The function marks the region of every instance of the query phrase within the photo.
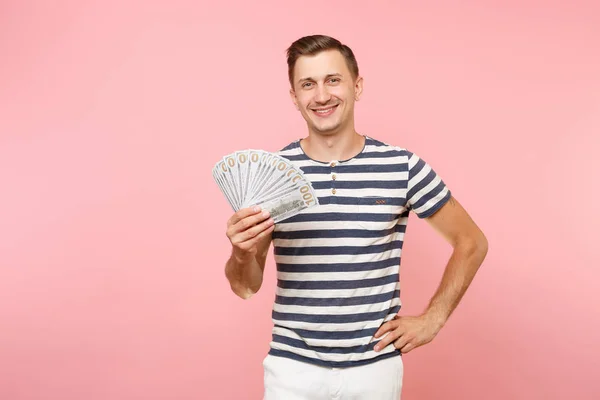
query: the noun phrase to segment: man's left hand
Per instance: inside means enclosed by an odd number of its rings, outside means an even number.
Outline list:
[[[407,316],[396,316],[396,318],[383,324],[374,335],[375,338],[381,337],[384,333],[389,332],[373,349],[378,352],[392,342],[395,348],[400,349],[401,353],[406,353],[433,340],[443,325],[425,314],[417,317]]]

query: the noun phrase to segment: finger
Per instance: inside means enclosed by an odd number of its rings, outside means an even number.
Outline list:
[[[400,336],[397,340],[394,341],[394,347],[397,349],[401,349],[409,343],[411,341],[405,336],[407,335],[402,335],[404,336]]]
[[[252,206],[254,207],[249,207],[238,210],[233,216],[229,219],[228,224],[230,226],[237,224],[239,221],[251,215],[259,213],[262,209],[258,206]]]
[[[274,222],[272,218],[268,218],[260,223],[238,234],[239,238],[239,242],[244,242],[250,240],[254,238],[268,228],[274,225]]]
[[[411,342],[407,343],[399,349],[403,353],[407,353],[411,351],[412,350],[417,347],[414,343]]]
[[[381,336],[386,332],[394,329],[398,326],[397,325],[393,320],[385,323],[378,329],[374,336],[376,338],[377,338]]]
[[[242,246],[244,248],[250,248],[253,246],[260,240],[264,237],[272,232],[275,226],[276,225],[271,225],[253,238],[249,240],[238,245],[238,246]]]
[[[243,232],[261,222],[267,219],[270,215],[267,210],[263,210],[262,212],[252,215],[246,217],[242,219],[232,226],[232,230],[234,235],[239,232]]]
[[[402,333],[399,329],[390,332],[382,339],[379,342],[374,348],[375,351],[379,351],[381,350],[394,341],[400,337]]]

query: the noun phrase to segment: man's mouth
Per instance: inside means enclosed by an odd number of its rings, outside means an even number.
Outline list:
[[[312,109],[312,110],[315,114],[319,116],[324,117],[331,115],[334,112],[338,105],[336,105],[331,107],[316,109]]]

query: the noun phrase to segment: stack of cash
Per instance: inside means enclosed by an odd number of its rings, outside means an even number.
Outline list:
[[[287,159],[267,151],[250,149],[242,151],[237,151],[224,157],[216,163],[213,169],[213,176],[217,184],[235,212],[243,208],[258,205],[264,210],[268,210],[275,223],[291,217],[308,208],[313,207],[319,204],[315,191],[300,169],[292,165]]]

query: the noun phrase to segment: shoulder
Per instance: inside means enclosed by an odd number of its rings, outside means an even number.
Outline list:
[[[281,148],[276,152],[283,152],[291,150],[296,149],[299,147],[299,139],[295,140],[290,143],[282,148]]]
[[[388,158],[392,158],[396,161],[406,162],[415,155],[405,147],[404,147],[388,143],[366,135],[366,139],[364,152],[366,157],[374,157],[379,156]]]
[[[275,150],[275,154],[282,156],[289,155],[297,154],[300,150],[299,140],[295,140],[290,143],[276,151]]]
[[[274,152],[273,153],[278,156],[285,158],[291,162],[302,161],[306,159],[306,158],[299,143],[301,140],[297,139],[285,146]]]

